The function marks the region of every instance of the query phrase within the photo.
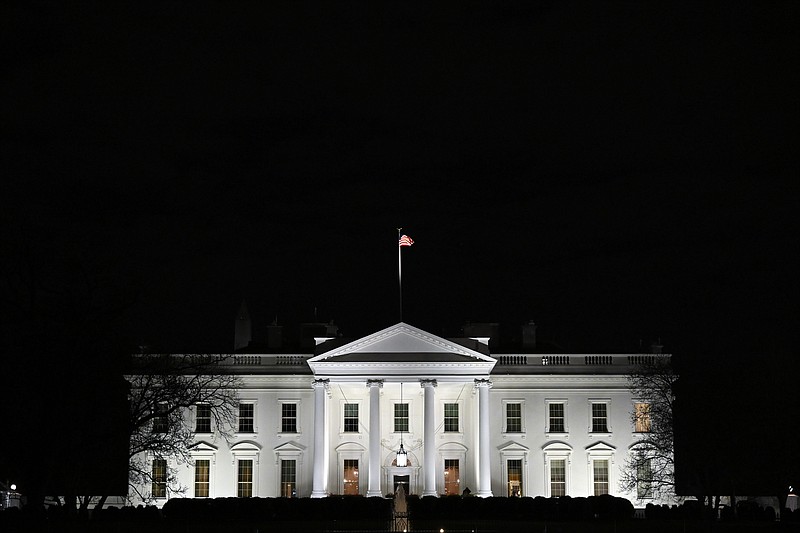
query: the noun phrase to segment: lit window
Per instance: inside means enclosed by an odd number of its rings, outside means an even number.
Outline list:
[[[444,432],[459,432],[459,405],[456,403],[444,403]]]
[[[565,433],[565,411],[563,403],[549,403],[549,432],[554,433]]]
[[[211,433],[211,407],[207,404],[198,404],[196,407],[196,425],[195,432],[200,433]]]
[[[637,497],[640,499],[651,498],[653,497],[652,484],[652,470],[650,460],[646,459],[641,459],[636,469],[637,473]]]
[[[594,495],[597,496],[607,494],[609,493],[609,461],[606,459],[597,459],[593,461],[593,477]]]
[[[521,497],[523,493],[522,464],[522,459],[509,459],[507,462],[508,486],[508,497]]]
[[[511,433],[518,433],[522,432],[522,428],[521,403],[508,403],[506,406],[506,432]]]
[[[358,404],[352,404],[348,403],[344,405],[344,432],[358,432],[359,428],[359,412],[359,408]]]
[[[167,433],[169,424],[168,421],[167,404],[162,402],[157,404],[155,407],[155,412],[153,420],[152,433]]]
[[[152,487],[151,489],[153,498],[166,498],[167,467],[167,463],[165,459],[154,459],[152,463]]]
[[[297,404],[291,403],[281,403],[282,416],[281,431],[285,433],[297,433]]]
[[[358,470],[358,460],[351,460],[345,459],[344,462],[343,477],[344,495],[359,495]]]
[[[550,497],[566,496],[566,459],[552,459],[550,462]]]
[[[398,403],[394,405],[394,432],[409,432],[409,405],[406,403]]]
[[[239,403],[239,418],[238,431],[242,433],[254,433],[254,404],[250,403]]]
[[[460,495],[460,484],[459,463],[459,459],[444,459],[444,485],[445,495]]]
[[[209,496],[210,466],[210,460],[206,459],[195,461],[195,497],[200,498],[204,498]]]
[[[608,433],[607,412],[607,404],[603,403],[591,403],[592,419],[592,432]]]
[[[289,498],[296,496],[296,460],[281,460],[281,496]]]
[[[253,493],[253,460],[247,459],[248,460],[242,459],[238,461],[237,482],[237,497],[243,498],[246,497],[252,497]]]
[[[650,432],[650,404],[646,403],[635,403],[635,432],[642,433],[646,433]]]

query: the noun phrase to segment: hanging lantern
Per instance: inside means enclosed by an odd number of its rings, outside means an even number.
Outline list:
[[[403,425],[401,422],[400,429],[400,446],[396,454],[396,466],[401,467],[406,467],[408,463],[407,462],[407,453],[403,446]],[[401,381],[401,399],[400,406],[404,405],[403,402],[403,384]]]

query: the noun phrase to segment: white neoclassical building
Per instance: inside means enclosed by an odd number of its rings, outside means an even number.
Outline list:
[[[402,483],[410,494],[427,495],[461,494],[466,490],[477,496],[586,496],[608,493],[629,498],[637,507],[649,502],[647,486],[630,495],[619,491],[620,470],[637,440],[637,433],[647,431],[647,421],[633,422],[638,400],[628,391],[626,374],[648,354],[597,354],[489,353],[489,337],[442,338],[402,322],[349,343],[337,337],[318,337],[312,353],[238,353],[232,356],[229,369],[241,377],[238,424],[232,440],[221,439],[201,406],[188,415],[196,432],[192,464],[178,465],[179,481],[189,497],[254,496],[321,497],[331,494],[387,495]]]

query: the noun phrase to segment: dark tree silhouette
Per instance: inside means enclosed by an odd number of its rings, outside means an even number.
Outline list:
[[[675,399],[673,387],[678,378],[673,369],[668,355],[656,354],[648,357],[628,376],[629,388],[636,402],[635,407],[631,415],[634,426],[637,432],[637,442],[632,448],[623,468],[619,487],[624,491],[634,493],[641,497],[658,497],[662,498],[675,496],[675,464],[674,457]]]
[[[148,502],[153,496],[149,488],[156,482],[163,483],[166,491],[173,494],[185,492],[185,487],[179,486],[175,472],[176,466],[191,463],[191,448],[196,444],[195,431],[190,413],[199,404],[207,406],[215,432],[227,440],[233,430],[237,415],[239,378],[223,370],[229,355],[177,355],[141,354],[133,357],[132,373],[126,377],[130,385],[129,402],[129,482],[131,495]],[[166,460],[166,470],[154,480],[153,459]]]

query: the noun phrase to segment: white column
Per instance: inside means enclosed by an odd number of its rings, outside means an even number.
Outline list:
[[[437,386],[437,381],[432,379],[420,380],[420,383],[424,390],[424,425],[423,444],[424,448],[423,467],[423,491],[422,496],[437,496],[436,486],[435,465],[435,392],[434,388]]]
[[[380,436],[380,390],[383,386],[383,380],[367,380],[367,386],[370,390],[369,443],[369,460],[367,497],[377,496],[378,497],[382,496],[380,488],[380,454],[381,449]]]
[[[325,485],[325,457],[326,453],[325,448],[325,422],[326,390],[329,383],[329,379],[315,379],[312,385],[314,389],[314,435],[313,464],[313,481],[311,498],[319,498],[326,497],[327,493]]]
[[[479,441],[478,446],[479,460],[478,492],[476,495],[480,497],[492,497],[491,482],[490,453],[490,443],[489,418],[490,414],[489,405],[489,389],[491,386],[491,381],[487,379],[475,379],[475,385],[478,389],[479,415]]]

